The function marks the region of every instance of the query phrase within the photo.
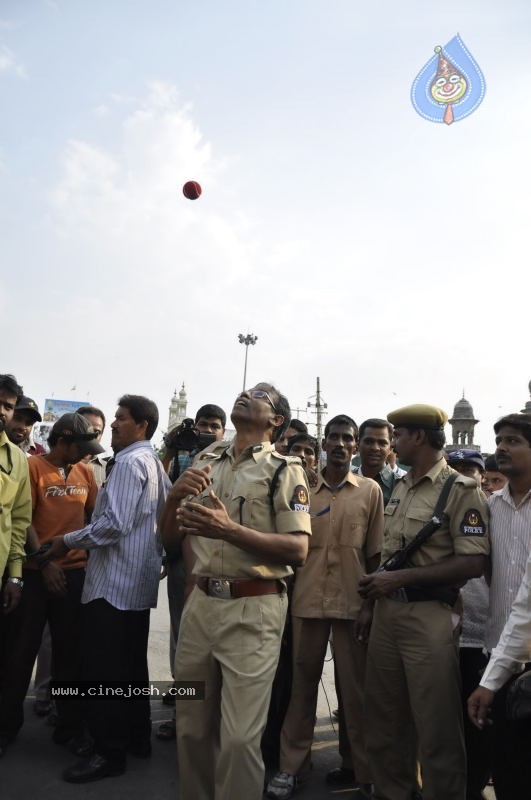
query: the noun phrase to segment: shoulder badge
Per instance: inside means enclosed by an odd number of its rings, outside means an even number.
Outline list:
[[[291,509],[295,511],[305,512],[309,512],[309,498],[307,488],[302,485],[297,485],[294,490],[292,497],[289,504]]]
[[[463,536],[484,536],[486,532],[486,527],[479,510],[472,508],[466,511],[460,526],[460,531]]]

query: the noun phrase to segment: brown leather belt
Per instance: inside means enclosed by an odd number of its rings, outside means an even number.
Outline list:
[[[196,585],[209,596],[224,599],[232,599],[245,597],[266,595],[282,593],[285,589],[284,585],[281,580],[266,579],[232,580],[213,578],[209,578],[200,576],[196,578]]]

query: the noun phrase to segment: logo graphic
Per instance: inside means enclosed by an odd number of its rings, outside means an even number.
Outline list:
[[[486,87],[484,76],[480,68],[458,34],[443,47],[439,46],[435,47],[435,53],[418,74],[413,83],[411,91],[411,98],[414,108],[421,116],[430,121],[449,125],[464,118],[474,112],[481,103],[485,95]]]

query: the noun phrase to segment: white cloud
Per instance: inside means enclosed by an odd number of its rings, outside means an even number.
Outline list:
[[[12,73],[21,78],[26,78],[26,72],[24,67],[16,58],[12,51],[6,45],[0,45],[0,72]]]

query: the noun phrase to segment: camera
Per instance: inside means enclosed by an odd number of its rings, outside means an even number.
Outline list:
[[[198,432],[195,427],[195,421],[191,418],[185,418],[179,425],[167,433],[163,438],[164,443],[166,447],[174,450],[197,451],[204,449],[217,440],[215,434],[203,433]]]

